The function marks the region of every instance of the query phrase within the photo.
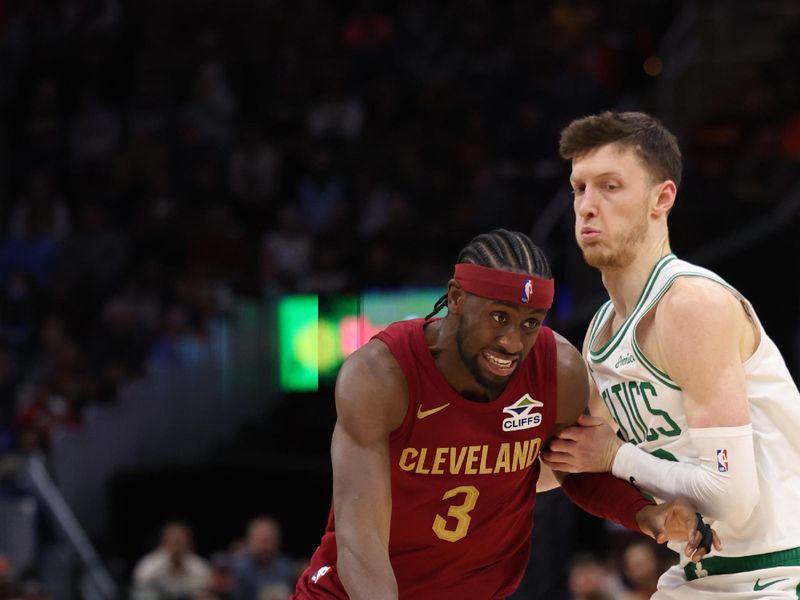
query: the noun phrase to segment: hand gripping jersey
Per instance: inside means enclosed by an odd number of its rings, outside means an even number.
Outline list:
[[[438,369],[425,341],[424,319],[395,323],[376,336],[388,346],[405,374],[408,386],[408,409],[402,425],[390,436],[392,509],[389,552],[401,600],[500,600],[510,595],[519,584],[528,562],[536,484],[540,470],[538,455],[555,422],[557,398],[556,344],[552,331],[542,326],[536,343],[499,397],[490,403],[471,402],[453,391]],[[325,534],[298,584],[296,598],[348,598],[335,571],[337,557],[333,510]]]
[[[777,348],[757,320],[751,305],[734,289],[713,272],[680,260],[671,254],[662,258],[654,267],[633,311],[609,340],[607,333],[614,309],[610,301],[601,307],[593,320],[590,330],[587,361],[604,402],[619,426],[624,439],[662,459],[700,464],[690,440],[681,389],[668,375],[652,364],[637,343],[636,330],[641,319],[652,310],[678,277],[703,277],[719,283],[741,300],[758,327],[760,339],[758,347],[744,365],[761,499],[746,522],[708,522],[718,531],[724,550],[703,560],[696,568],[681,552],[681,563],[689,579],[724,573],[738,573],[778,565],[800,565],[800,416],[800,395]],[[726,450],[718,449],[718,469],[728,469]],[[679,551],[684,546],[671,543],[672,548]]]

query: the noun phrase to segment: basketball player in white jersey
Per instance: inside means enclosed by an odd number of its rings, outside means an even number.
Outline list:
[[[542,460],[553,469],[564,472],[609,471],[634,483],[660,501],[683,496],[695,505],[718,532],[724,546],[695,565],[684,558],[661,577],[655,599],[800,599],[800,395],[775,344],[766,334],[749,302],[716,274],[677,258],[670,250],[667,221],[680,183],[681,157],[675,137],[647,114],[606,112],[572,121],[561,133],[560,154],[572,163],[576,239],[587,262],[599,270],[611,300],[600,307],[590,325],[583,348],[595,385],[590,416],[581,416],[578,427],[565,429]],[[620,436],[607,423],[614,423]]]

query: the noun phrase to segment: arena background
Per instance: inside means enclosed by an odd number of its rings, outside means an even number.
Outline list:
[[[176,518],[193,529],[196,552],[222,571],[251,517],[271,513],[283,525],[283,551],[303,565],[323,531],[330,500],[329,445],[334,416],[331,386],[347,332],[368,298],[400,319],[410,313],[400,302],[411,290],[425,298],[443,291],[458,251],[473,235],[497,227],[526,231],[547,251],[557,282],[556,304],[547,322],[577,345],[603,292],[598,275],[583,264],[573,241],[567,165],[556,156],[558,131],[572,118],[605,109],[649,111],[678,134],[684,156],[684,180],[671,218],[674,252],[719,272],[752,301],[796,376],[798,369],[798,213],[800,198],[800,4],[792,0],[744,1],[619,0],[328,2],[321,0],[2,0],[0,6],[0,595],[32,598],[127,598],[135,562],[156,546],[162,524]],[[567,575],[585,551],[598,556],[605,577],[628,577],[618,562],[631,537],[579,512],[554,491],[540,498],[531,570],[515,598],[567,598]],[[298,294],[310,329],[282,331],[297,315],[285,302]],[[290,367],[311,370],[297,391],[280,373]],[[281,349],[279,331],[297,342]]]

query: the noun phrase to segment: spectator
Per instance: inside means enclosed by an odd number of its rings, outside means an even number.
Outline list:
[[[233,144],[235,133],[235,123],[238,110],[238,101],[227,81],[224,65],[218,61],[212,60],[201,66],[195,75],[192,101],[185,106],[183,114],[185,125],[190,128],[200,144],[220,150],[229,150]]]
[[[568,570],[568,586],[571,600],[618,600],[624,596],[624,588],[616,575],[608,569],[606,565],[595,557],[587,554],[582,554],[577,556],[570,562]]]
[[[277,586],[286,586],[287,590],[286,598],[288,598],[288,590],[294,586],[297,573],[296,563],[287,556],[281,553],[281,531],[279,523],[271,517],[261,516],[252,520],[248,526],[245,551],[233,559],[234,587],[231,600],[260,600],[264,594],[275,594]]]
[[[344,182],[335,165],[332,149],[324,145],[317,145],[310,149],[308,155],[307,173],[300,180],[297,187],[298,197],[298,202],[303,214],[303,219],[315,233],[343,227],[340,217],[345,207]]]
[[[192,531],[187,524],[179,522],[169,522],[164,526],[160,544],[156,550],[145,556],[138,562],[134,570],[132,598],[152,598],[150,594],[155,593],[158,600],[185,600],[202,598],[209,584],[211,570],[207,561],[193,553]]]
[[[127,234],[116,230],[108,222],[107,209],[96,201],[85,201],[79,209],[78,230],[64,240],[57,267],[59,281],[70,288],[77,285],[86,285],[93,293],[106,294],[117,279],[125,265],[128,255],[128,245]]]
[[[150,337],[146,331],[141,327],[135,307],[121,298],[111,298],[102,310],[102,325],[88,343],[90,354],[96,370],[101,373],[109,393],[114,393],[118,384],[142,373],[145,365]]]
[[[71,223],[69,208],[61,196],[55,191],[52,174],[44,169],[38,168],[33,170],[29,178],[26,197],[22,198],[16,205],[10,216],[9,234],[15,238],[23,238],[29,235],[31,219],[34,214],[39,216],[47,225],[46,232],[49,237],[57,241],[64,239],[70,231]]]
[[[622,557],[622,573],[631,590],[630,594],[626,595],[624,600],[648,600],[656,592],[658,580],[662,571],[659,561],[658,549],[647,540],[637,541],[626,547]]]
[[[310,107],[307,117],[307,128],[310,134],[317,138],[336,138],[346,142],[351,142],[357,139],[362,131],[365,117],[363,103],[356,97],[348,94],[342,89],[343,85],[341,79],[333,76],[318,102]]]
[[[18,271],[0,286],[0,341],[7,343],[21,351],[29,349],[38,316],[39,300],[37,292],[41,289],[29,275],[23,272]]]
[[[156,335],[149,349],[146,361],[146,367],[149,372],[168,371],[172,369],[197,363],[203,355],[203,350],[207,340],[207,335],[205,331],[201,331],[191,320],[188,312],[184,307],[174,306],[165,310],[162,316],[161,329]]]
[[[277,228],[267,231],[263,236],[261,242],[260,273],[261,285],[265,296],[279,291],[294,291],[299,280],[309,273],[314,246],[314,240],[300,211],[292,205],[286,205],[279,210],[277,218]]]
[[[25,223],[19,237],[10,237],[0,247],[0,282],[5,282],[19,275],[29,276],[36,282],[43,285],[49,282],[53,270],[59,244],[54,232],[52,221],[52,214],[48,206],[40,204],[33,204],[29,212],[25,212]]]
[[[32,383],[22,389],[20,396],[20,406],[17,414],[16,421],[19,428],[27,433],[36,432],[37,441],[34,445],[29,437],[21,438],[20,442],[31,443],[31,447],[26,447],[25,450],[32,450],[37,446],[44,449],[48,448],[52,438],[58,431],[76,428],[80,422],[80,414],[74,397],[67,397],[57,392],[52,384],[46,383]]]
[[[230,190],[235,198],[244,205],[255,205],[264,201],[275,193],[280,182],[281,157],[278,148],[263,137],[257,127],[252,125],[248,125],[241,128],[239,142],[231,154],[227,165]]]

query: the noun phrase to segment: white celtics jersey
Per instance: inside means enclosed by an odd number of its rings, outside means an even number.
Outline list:
[[[744,522],[711,522],[723,541],[722,557],[741,557],[741,559],[705,559],[701,562],[739,571],[755,568],[764,553],[775,560],[787,560],[785,551],[800,546],[800,395],[777,348],[758,322],[760,342],[755,352],[744,364],[754,439],[755,457],[760,489],[760,499],[751,516]],[[600,308],[591,324],[587,360],[600,394],[626,440],[663,459],[700,464],[690,440],[681,390],[669,376],[651,363],[638,345],[635,335],[638,323],[657,303],[678,277],[703,277],[718,282],[742,300],[756,319],[750,304],[716,274],[681,260],[671,254],[664,257],[655,265],[631,314],[608,340],[608,333],[614,310],[610,300]],[[798,550],[790,553],[792,557],[800,556]],[[688,560],[681,554],[682,565]]]

